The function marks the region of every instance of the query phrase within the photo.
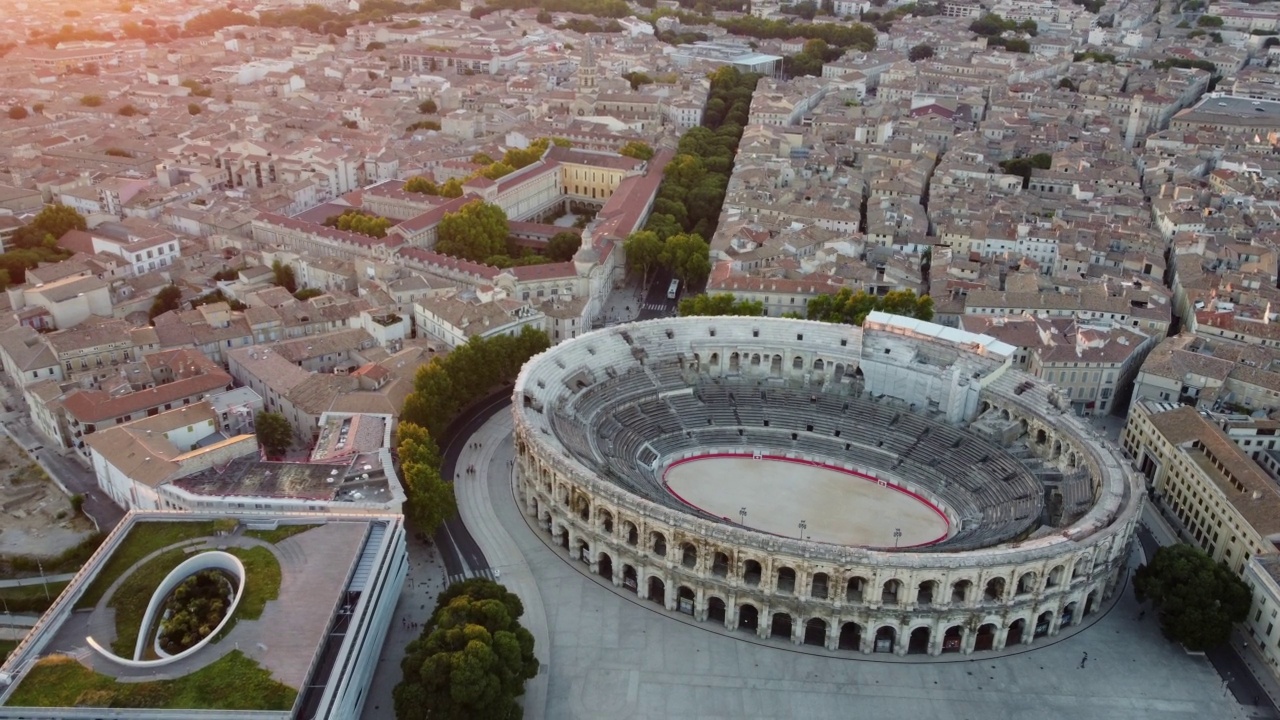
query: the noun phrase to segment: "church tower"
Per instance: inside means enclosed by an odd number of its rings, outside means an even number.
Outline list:
[[[578,69],[578,90],[581,92],[593,92],[596,90],[597,70],[593,44],[590,36],[588,35],[585,40],[586,44],[583,60]]]

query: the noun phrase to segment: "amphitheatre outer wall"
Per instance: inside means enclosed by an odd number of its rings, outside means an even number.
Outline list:
[[[766,637],[857,653],[973,653],[1033,642],[1083,620],[1117,589],[1143,500],[1139,480],[1117,452],[1070,412],[1056,388],[1011,368],[1014,349],[991,338],[874,312],[862,328],[766,318],[689,318],[656,320],[597,331],[557,346],[528,362],[516,384],[514,410],[517,444],[517,499],[533,525],[550,534],[581,567],[674,611]],[[864,398],[953,426],[979,428],[991,441],[1021,447],[1029,463],[1087,484],[1087,500],[1052,523],[1029,522],[1025,532],[981,546],[888,550],[813,542],[754,531],[729,520],[683,511],[632,491],[605,472],[607,452],[579,436],[572,447],[558,417],[591,385],[626,368],[638,368],[655,383],[646,396],[662,397],[697,384],[750,388],[792,388],[796,392]],[[640,471],[660,478],[661,468],[680,459],[715,452],[743,452],[745,447],[708,445],[666,457],[647,450],[634,460]],[[826,463],[840,458],[808,455],[772,441],[751,450]],[[812,425],[787,428],[794,442],[814,433]],[[971,518],[961,518],[956,531],[982,533]],[[601,421],[600,408],[581,420],[588,427]],[[865,467],[873,475],[886,468]]]

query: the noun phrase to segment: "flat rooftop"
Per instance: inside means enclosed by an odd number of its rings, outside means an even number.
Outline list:
[[[225,466],[212,468],[172,481],[173,485],[192,494],[222,497],[241,496],[332,501],[374,499],[381,495],[389,498],[390,489],[380,461],[370,462],[376,458],[368,456],[345,457],[342,464],[263,462],[258,456],[250,455],[235,459]],[[359,493],[361,497],[352,497],[352,492]]]

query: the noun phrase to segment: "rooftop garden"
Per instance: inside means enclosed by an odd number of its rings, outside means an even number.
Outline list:
[[[119,544],[76,603],[76,609],[90,608],[96,605],[110,586],[130,568],[151,553],[174,544],[214,535],[220,526],[214,521],[165,521],[161,522],[142,522],[135,524]]]

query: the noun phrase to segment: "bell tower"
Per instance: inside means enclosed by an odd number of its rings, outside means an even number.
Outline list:
[[[596,91],[597,71],[593,42],[589,34],[586,38],[586,46],[584,52],[584,57],[578,69],[578,91]]]

